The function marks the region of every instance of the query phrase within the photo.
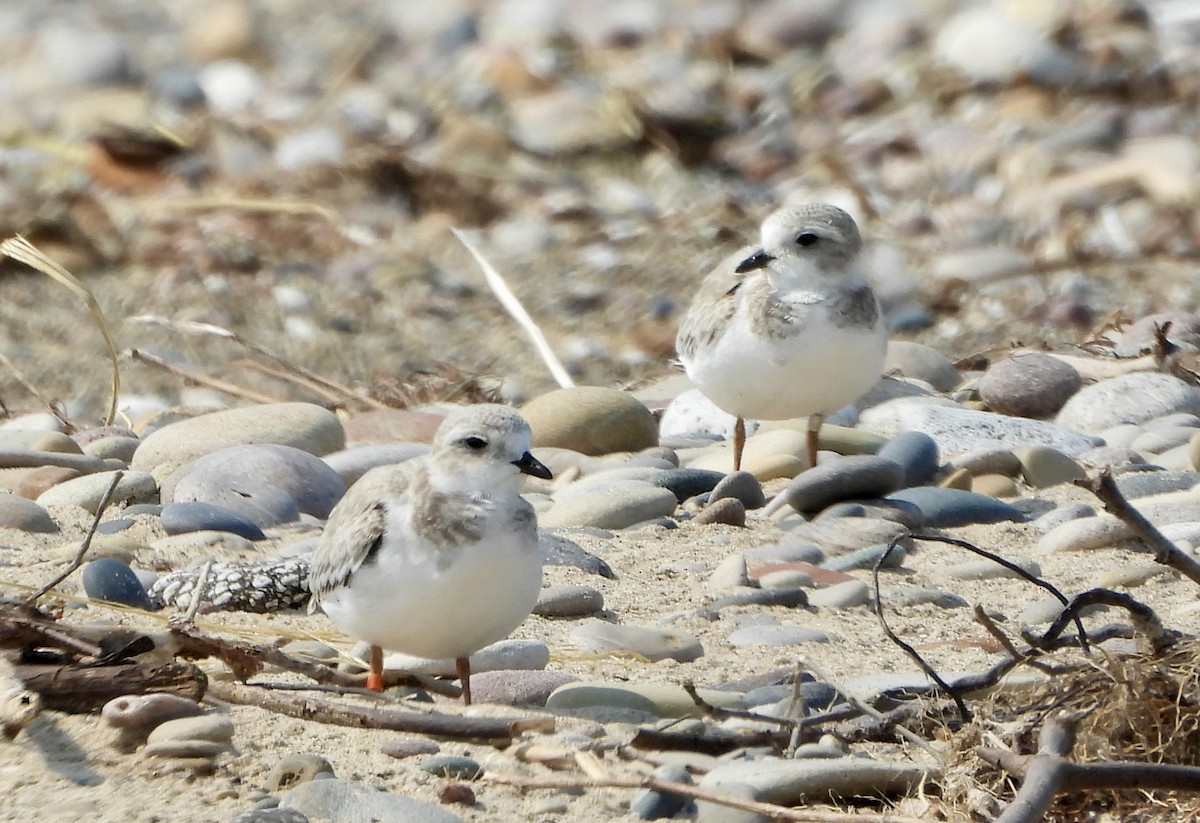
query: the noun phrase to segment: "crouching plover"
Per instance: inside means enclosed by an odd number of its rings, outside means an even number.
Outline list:
[[[395,465],[376,467],[360,477],[332,511],[311,562],[309,612],[319,605],[344,633],[372,644],[367,687],[381,691],[383,648],[423,657],[455,660],[465,704],[471,702],[469,654],[508,635],[530,614],[541,588],[542,566],[534,508],[520,496],[524,474],[549,479],[552,473],[530,454],[531,429],[518,413],[501,405],[474,405],[453,411],[438,428],[429,455]]]
[[[824,417],[854,401],[880,380],[886,346],[886,328],[878,303],[860,268],[861,237],[854,221],[846,212],[828,204],[780,208],[761,224],[761,247],[746,247],[708,274],[680,327],[676,342],[678,355],[693,383],[721,409],[735,416],[733,468],[739,470],[745,442],[744,418],[781,419],[808,415],[807,445],[811,465],[815,465],[819,430]]]

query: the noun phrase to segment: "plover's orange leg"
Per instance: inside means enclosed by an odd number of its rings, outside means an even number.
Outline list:
[[[369,670],[366,683],[366,688],[372,691],[381,692],[384,690],[383,679],[383,649],[378,646],[372,645],[370,651]]]
[[[461,657],[456,659],[456,671],[461,684],[462,696],[464,705],[471,705],[470,672],[470,665],[468,657]]]
[[[807,423],[807,446],[809,461],[809,468],[817,466],[817,456],[819,444],[819,433],[824,419],[824,415],[814,414],[809,416]]]
[[[734,471],[739,471],[741,466],[741,462],[746,440],[746,431],[744,417],[738,416],[736,422],[734,432],[734,442],[733,467]]]

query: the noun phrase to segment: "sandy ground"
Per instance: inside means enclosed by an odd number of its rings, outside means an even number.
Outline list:
[[[397,733],[342,728],[275,715],[255,707],[224,707],[236,724],[236,753],[222,758],[215,775],[203,777],[171,772],[162,762],[119,753],[110,744],[114,734],[99,717],[46,713],[5,749],[0,764],[0,791],[13,802],[0,805],[0,819],[8,821],[87,819],[112,821],[229,820],[255,803],[257,789],[274,763],[290,752],[318,753],[331,761],[338,775],[432,802],[446,781],[418,770],[414,760],[397,760],[382,754],[379,747]],[[564,567],[547,567],[545,584],[586,583],[603,591],[608,618],[625,624],[664,625],[698,635],[707,653],[694,663],[652,663],[582,654],[567,639],[577,622],[530,617],[514,636],[544,639],[552,649],[550,668],[590,679],[642,682],[714,684],[792,665],[800,655],[838,683],[880,672],[911,672],[915,666],[885,636],[869,608],[812,611],[767,610],[773,617],[824,631],[832,642],[796,648],[733,648],[724,640],[742,618],[765,611],[760,607],[734,608],[711,622],[692,613],[715,597],[704,582],[714,566],[727,555],[778,540],[782,535],[772,523],[754,518],[748,529],[686,525],[675,531],[652,530],[603,538],[583,535],[578,542],[610,563],[618,578],[612,581]],[[555,798],[569,805],[569,819],[585,823],[629,819],[627,790],[599,789],[569,797],[552,789],[520,790],[485,779],[474,784],[477,805],[450,807],[466,821],[561,819]],[[986,636],[967,608],[944,609],[924,604],[892,612],[890,625],[942,672],[983,669],[997,660],[972,642]],[[16,533],[0,535],[0,560],[6,563],[3,588],[8,595],[48,578],[82,535],[87,519],[82,512],[58,512],[66,523],[63,534],[49,539]],[[1069,593],[1095,585],[1100,574],[1124,564],[1144,564],[1151,558],[1123,547],[1038,557],[1045,578]],[[293,612],[274,615],[213,615],[200,620],[202,628],[248,635],[261,642],[307,634],[339,642],[340,638],[323,617]],[[1195,633],[1200,627],[1194,584],[1167,573],[1131,592],[1156,610],[1168,626]],[[1019,580],[954,583],[951,590],[1009,620],[1044,593]],[[1030,558],[1039,532],[1025,523],[961,528],[953,533],[1011,558]],[[924,542],[884,583],[933,584],[938,568],[968,559],[960,549]],[[597,735],[608,745],[625,742],[643,717],[611,715],[596,719],[558,715],[556,738],[575,733]],[[154,629],[169,615],[139,616],[95,605],[67,610],[69,621],[107,620]],[[497,774],[527,769],[502,752],[483,746],[443,742],[441,753],[471,755]],[[904,758],[914,755],[897,746],[874,747],[878,755]],[[514,710],[478,705],[469,714],[512,715]],[[609,753],[605,759],[614,773],[627,773],[631,767]],[[1058,488],[1052,497],[1087,499],[1081,490]],[[464,712],[456,703],[438,699],[438,711]],[[1096,625],[1118,618],[1111,613],[1090,619]],[[63,590],[78,588],[73,578]],[[854,574],[869,581],[869,571]]]

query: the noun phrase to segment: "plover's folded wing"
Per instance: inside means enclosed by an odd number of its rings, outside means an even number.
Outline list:
[[[409,489],[416,461],[407,461],[403,464],[375,467],[353,484],[330,514],[317,547],[312,556],[308,585],[312,595],[308,608],[310,613],[314,612],[322,596],[344,585],[377,548],[383,536],[388,508],[409,505]]]
[[[685,316],[681,322],[676,342],[677,353],[685,363],[695,357],[697,352],[714,344],[724,332],[736,309],[735,293],[746,276],[736,271],[738,265],[755,251],[756,247],[746,246],[731,254],[715,267],[704,279]]]

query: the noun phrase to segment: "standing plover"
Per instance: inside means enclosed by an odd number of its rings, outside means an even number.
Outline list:
[[[309,612],[319,605],[344,633],[372,644],[367,687],[381,691],[383,648],[423,657],[455,660],[465,704],[471,701],[469,654],[508,635],[530,614],[541,588],[542,566],[534,508],[520,496],[525,474],[550,479],[551,472],[530,454],[531,429],[518,413],[501,405],[474,405],[453,411],[438,428],[429,455],[396,465],[376,467],[360,477],[332,511],[311,562]]]
[[[854,221],[845,211],[827,204],[780,208],[761,224],[761,247],[746,247],[708,274],[682,323],[676,340],[677,352],[692,382],[721,409],[735,416],[733,467],[739,470],[745,442],[745,418],[782,419],[808,415],[807,443],[810,465],[815,465],[819,430],[824,417],[854,401],[880,380],[886,345],[886,328],[878,303],[860,268],[861,237]]]

